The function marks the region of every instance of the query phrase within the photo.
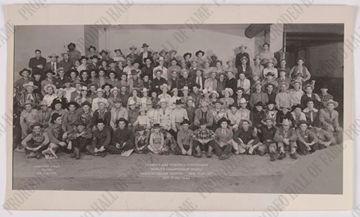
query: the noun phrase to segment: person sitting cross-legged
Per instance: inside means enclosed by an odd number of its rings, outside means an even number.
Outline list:
[[[107,151],[111,154],[122,154],[125,152],[128,154],[125,156],[129,156],[134,149],[135,148],[133,131],[128,128],[128,122],[125,118],[120,118],[117,123],[118,127],[114,132],[113,135],[112,141],[109,146],[106,147]]]
[[[317,150],[318,148],[318,144],[317,140],[318,140],[314,133],[308,128],[308,123],[305,121],[300,121],[298,125],[297,134],[297,138],[298,152],[302,155],[306,155]]]
[[[25,149],[26,154],[27,158],[35,158],[40,159],[42,155],[41,153],[45,148],[46,150],[48,143],[49,145],[49,138],[47,132],[44,132],[43,127],[40,123],[39,124],[38,122],[31,125],[31,130],[32,132],[25,137],[22,141],[21,144]]]
[[[75,128],[71,131],[69,133],[69,142],[72,144],[73,150],[71,157],[76,159],[76,160],[80,159],[81,153],[85,151],[86,146],[91,143],[92,135],[91,129],[86,127],[86,123],[80,120],[79,120],[75,122]]]
[[[93,132],[93,138],[91,144],[89,144],[86,148],[89,154],[96,156],[106,157],[106,147],[110,146],[111,138],[111,131],[110,126],[106,126],[104,120],[99,118],[96,122],[95,129]]]
[[[266,146],[262,144],[257,136],[257,132],[256,128],[251,127],[251,123],[250,120],[242,120],[241,124],[234,134],[234,140],[238,145],[237,151],[236,154],[246,154],[246,153],[251,155],[255,154],[264,155],[266,152]]]
[[[218,125],[220,126],[215,132],[216,137],[215,138],[215,143],[214,147],[217,154],[220,160],[224,160],[229,158],[231,154],[232,148],[237,148],[237,144],[236,143],[233,139],[233,131],[229,127],[230,122],[227,118],[223,118],[219,120]],[[239,151],[235,149],[236,153],[237,152]]]
[[[215,137],[215,133],[211,130],[207,128],[207,122],[204,118],[199,121],[200,128],[194,131],[193,136],[193,149],[196,151],[195,156],[202,156],[202,153],[208,153],[205,155],[209,158],[213,157],[212,156],[212,152],[215,145],[215,140],[214,142]]]
[[[261,127],[260,140],[265,146],[266,144],[266,149],[268,150],[270,157],[270,161],[275,161],[277,157],[277,145],[275,139],[274,141],[274,137],[276,132],[275,124],[273,119],[268,117],[268,118],[265,119],[265,126]],[[264,154],[266,153],[262,153],[260,154]]]

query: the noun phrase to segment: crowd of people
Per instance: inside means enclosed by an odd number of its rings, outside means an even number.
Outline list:
[[[153,50],[144,42],[139,50],[135,45],[129,48],[129,53],[125,54],[121,49],[97,51],[96,47],[90,46],[85,55],[78,51],[74,43],[70,43],[67,51],[60,55],[52,54],[46,60],[39,49],[35,50],[35,56],[30,58],[28,67],[17,73],[22,77],[14,82],[14,150],[25,153],[28,158],[42,158],[51,159],[58,158],[58,152],[64,152],[79,160],[82,153],[104,157],[108,154],[118,154],[123,156],[148,153],[186,155],[197,157],[211,157],[215,154],[221,160],[241,154],[256,155],[269,155],[271,161],[283,159],[288,155],[293,159],[342,142],[342,131],[336,109],[338,104],[325,86],[320,87],[320,93],[314,93],[316,82],[312,79],[303,57],[297,58],[295,66],[289,68],[285,58],[276,59],[271,51],[269,43],[264,43],[263,50],[251,59],[246,46],[241,45],[233,59],[227,61],[219,59],[215,54],[207,54],[201,50],[178,55],[176,50]]]

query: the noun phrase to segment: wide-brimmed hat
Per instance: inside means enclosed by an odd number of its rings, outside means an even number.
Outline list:
[[[195,52],[195,55],[198,56],[198,54],[202,53],[203,57],[205,53],[205,52],[201,50],[199,50]]]
[[[89,101],[86,101],[82,103],[81,106],[82,107],[87,105],[87,107],[88,105],[91,109],[92,105]]]
[[[249,58],[247,56],[243,55],[240,59],[240,60],[244,59],[249,60]]]
[[[76,108],[77,110],[80,106],[77,102],[73,101],[70,101],[67,105],[68,110],[70,106],[70,105],[74,105]]]
[[[118,48],[113,51],[116,53],[118,51],[122,53],[122,50],[119,48]]]
[[[48,88],[49,87],[51,87],[54,91],[55,93],[56,89],[56,86],[54,84],[48,83],[50,84],[46,84],[43,89],[44,89],[45,92]]]
[[[297,80],[293,80],[292,79],[291,84],[293,87],[297,82],[300,86],[301,85],[301,81]]]
[[[99,52],[100,55],[105,54],[107,55],[108,53],[109,52],[105,50],[101,50],[100,54]]]
[[[136,50],[138,48],[134,45],[132,45],[128,48],[131,50]]]
[[[175,105],[182,105],[183,103],[181,99],[177,99],[175,103]]]
[[[50,108],[51,106],[52,110],[55,110],[55,105],[57,104],[61,104],[62,108],[64,108],[64,104],[61,100],[57,99],[54,99],[52,102]]]
[[[75,43],[71,42],[67,45],[68,49],[71,45],[72,46],[76,47]]]
[[[105,92],[105,90],[101,88],[99,88],[95,91],[98,92]]]
[[[309,87],[311,87],[312,90],[314,90],[314,86],[309,83],[305,85],[304,85],[303,89],[305,90],[306,89]]]
[[[190,52],[186,52],[183,56],[184,60],[186,56],[189,56],[190,59],[192,55]]]
[[[96,55],[94,55],[88,58],[93,59],[98,59],[99,61],[99,57]]]
[[[217,104],[221,104],[222,106],[223,102],[224,101],[222,101],[218,99],[219,100],[217,100],[213,103],[214,105]]]
[[[229,126],[231,122],[230,121],[230,120],[224,117],[223,117],[218,121],[218,125],[219,125],[224,122],[226,122]]]
[[[147,43],[143,43],[142,48],[146,47],[150,47],[149,46]]]
[[[256,102],[254,106],[256,107],[260,106],[263,107],[263,103],[260,101],[257,102],[257,104]],[[240,100],[241,102],[241,99]]]
[[[338,107],[339,103],[338,102],[333,100],[334,99],[331,99],[327,101],[326,100],[325,105],[328,106],[329,104],[333,104],[335,108]]]
[[[160,90],[164,90],[162,89],[167,88],[167,90],[169,90],[169,86],[165,83],[161,85],[160,86]]]
[[[293,111],[298,108],[302,109],[302,106],[299,104],[292,106],[291,110]]]
[[[125,118],[119,118],[116,122],[116,126],[117,124],[118,126],[119,122],[124,122],[127,127],[128,123],[128,119],[127,121]]]
[[[54,113],[51,117],[51,123],[53,123],[60,117],[62,117],[62,115],[56,112],[57,113]]]
[[[224,96],[227,91],[231,97],[232,96],[234,92],[233,91],[231,88],[225,88],[222,92],[222,93]]]
[[[210,92],[211,95],[215,94],[217,99],[218,98],[220,97],[219,93],[215,90],[214,90]]]
[[[268,82],[264,84],[263,88],[266,89],[267,89],[267,87],[271,85],[271,87],[272,85],[274,89],[276,85],[275,84],[271,82]]]
[[[30,87],[33,87],[35,89],[38,87],[35,85],[34,84],[32,81],[30,81],[23,84],[23,86],[24,88],[32,86]]]
[[[240,104],[244,104],[248,102],[247,101],[245,98],[241,98],[239,102]]]
[[[289,119],[285,118],[284,118],[281,124],[284,125],[291,125],[291,121]]]
[[[116,87],[113,87],[110,91],[110,93],[113,93],[115,91],[120,92],[120,89]]]
[[[181,123],[181,125],[186,125],[184,124],[190,125],[190,121],[188,119],[184,119]]]
[[[297,125],[300,126],[303,124],[306,124],[308,127],[309,123],[305,120],[300,120]]]
[[[88,57],[84,56],[81,56],[79,60],[81,62],[83,59],[88,60]]]
[[[32,105],[33,107],[34,103],[32,100],[26,100],[23,105],[25,106],[28,105]]]
[[[31,70],[26,68],[22,69],[20,72],[19,70],[19,75],[22,76],[23,76],[24,71],[25,72],[28,72],[29,75],[31,75]]]
[[[185,91],[189,91],[189,87],[187,86],[185,86],[180,90]]]

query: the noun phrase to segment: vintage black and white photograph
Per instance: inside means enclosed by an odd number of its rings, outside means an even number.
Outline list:
[[[13,116],[13,149],[12,190],[43,190],[145,192],[286,193],[291,194],[343,194],[344,66],[344,24],[338,23],[279,24],[275,23],[225,23],[190,25],[179,24],[87,25],[18,25],[14,27]]]

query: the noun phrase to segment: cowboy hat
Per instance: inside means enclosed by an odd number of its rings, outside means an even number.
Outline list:
[[[189,87],[188,86],[184,86],[181,90],[184,92],[185,91],[189,91]]]
[[[216,96],[216,98],[219,98],[220,95],[219,94],[216,90],[214,90],[210,92],[212,96],[214,93]]]
[[[47,57],[51,58],[54,57],[58,58],[59,56],[57,54],[53,53]]]
[[[233,90],[230,88],[225,88],[222,92],[222,93],[224,96],[227,91],[231,97],[233,94]]]
[[[186,52],[183,56],[184,60],[186,56],[189,56],[190,59],[192,55],[190,52]]]
[[[72,101],[67,104],[67,108],[69,109],[70,105],[74,105],[76,108],[77,110],[80,106],[77,102],[73,101]]]
[[[37,87],[38,86],[34,85],[35,84],[31,81],[28,82],[23,84],[24,89],[25,88],[30,86],[34,88],[35,90]]]
[[[226,119],[228,118],[223,117],[218,121],[218,125],[221,125],[221,123],[226,122],[229,126],[230,124],[230,120]]]
[[[180,100],[182,99],[177,99],[175,103],[175,105],[182,105],[184,103]]]
[[[32,131],[34,127],[39,126],[41,129],[43,127],[41,123],[40,122],[37,122],[33,123],[30,127],[30,128]]]
[[[116,87],[113,87],[110,91],[110,93],[114,93],[112,92],[116,91],[120,92],[120,89]]]
[[[105,50],[101,50],[100,54],[99,52],[100,55],[105,54],[107,55],[108,53],[109,52]]]
[[[114,50],[115,53],[119,51],[120,52],[122,53],[122,50],[119,48],[118,48]]]
[[[45,92],[50,86],[54,91],[55,93],[56,87],[54,84],[48,83],[50,84],[46,84],[43,89],[44,89]]]
[[[62,117],[62,115],[58,113],[54,113],[51,117],[51,123],[53,123],[60,117]]]
[[[184,119],[181,123],[181,125],[186,125],[184,124],[190,125],[190,121],[188,119]]]
[[[19,75],[22,76],[23,76],[24,71],[25,72],[28,72],[28,75],[31,75],[31,70],[26,68],[22,69],[20,72],[19,70]]]
[[[205,53],[205,52],[201,50],[197,50],[199,51],[196,51],[195,55],[198,56],[198,54],[202,53],[203,57]]]
[[[142,48],[146,47],[150,47],[149,46],[147,43],[143,43]]]
[[[98,92],[104,92],[106,91],[101,88],[99,88],[95,91]]]
[[[333,100],[334,99],[331,99],[327,101],[326,100],[325,105],[328,106],[329,104],[333,104],[335,108],[338,107],[339,103],[338,102]]]
[[[90,51],[92,49],[96,50],[96,47],[92,45],[90,46],[89,46],[88,50]]]
[[[79,60],[81,62],[83,59],[88,60],[88,57],[84,56],[81,56]]]

